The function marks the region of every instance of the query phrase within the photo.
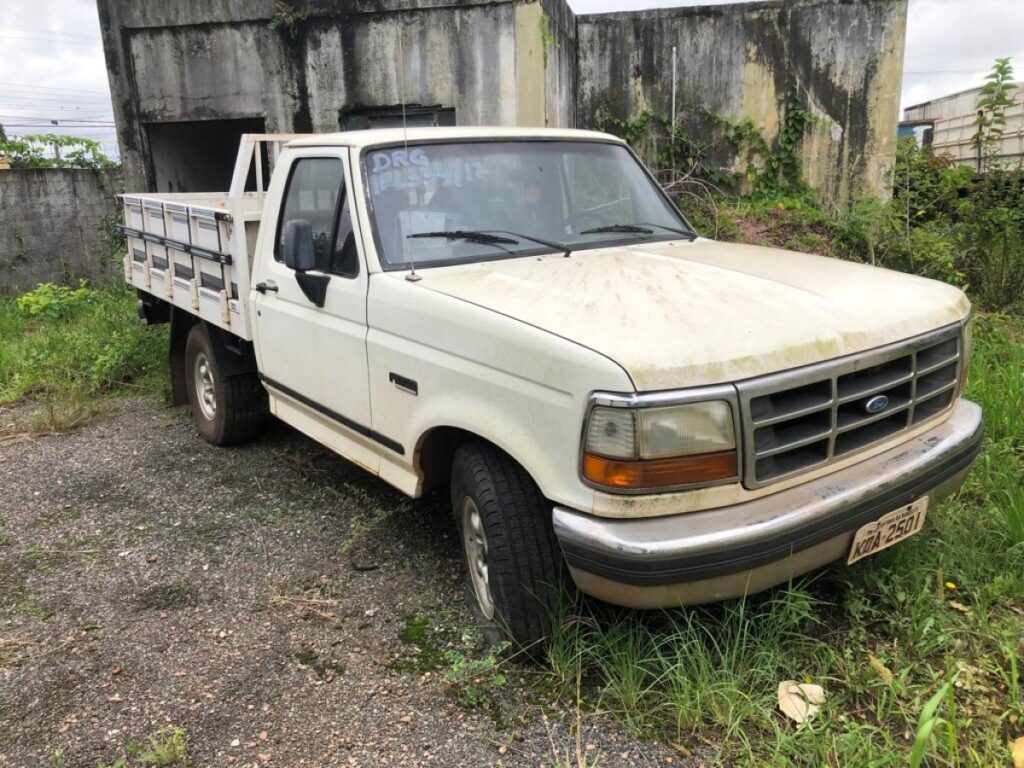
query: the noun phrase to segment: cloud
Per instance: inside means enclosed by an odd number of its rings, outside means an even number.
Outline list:
[[[9,135],[52,132],[86,136],[100,141],[108,154],[116,154],[117,146],[96,6],[92,0],[4,0],[4,14],[0,18],[0,123],[4,124]],[[50,125],[51,120],[71,121],[84,127],[75,128]]]

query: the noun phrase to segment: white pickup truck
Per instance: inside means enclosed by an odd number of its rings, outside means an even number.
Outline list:
[[[141,315],[150,323],[171,322],[170,365],[175,403],[189,403],[201,436],[221,446],[255,437],[272,414],[415,498],[435,486],[449,486],[468,567],[467,594],[483,622],[525,644],[540,642],[549,627],[549,604],[566,571],[580,590],[615,604],[646,608],[715,601],[762,590],[835,560],[858,561],[919,531],[937,500],[959,486],[980,446],[983,422],[979,406],[962,399],[970,347],[970,305],[962,292],[943,283],[828,258],[699,238],[625,143],[607,134],[565,130],[463,128],[364,131],[324,135],[243,137],[230,192],[215,194],[125,194],[126,277],[139,291]]]

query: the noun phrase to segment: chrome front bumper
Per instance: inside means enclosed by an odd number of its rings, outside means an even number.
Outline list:
[[[915,499],[929,495],[930,506],[959,487],[981,446],[983,423],[980,406],[961,399],[947,420],[915,438],[845,469],[757,500],[707,511],[644,519],[615,519],[601,518],[561,507],[554,508],[554,527],[573,577],[582,591],[612,603],[642,608],[711,602],[752,593],[778,584],[844,556],[856,529]]]

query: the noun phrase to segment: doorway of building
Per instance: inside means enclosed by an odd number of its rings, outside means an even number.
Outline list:
[[[152,178],[156,192],[191,192],[226,191],[229,187],[241,136],[246,133],[265,133],[265,123],[263,117],[242,119],[152,123],[145,125],[149,141]]]

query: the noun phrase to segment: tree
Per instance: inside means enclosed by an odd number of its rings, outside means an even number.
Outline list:
[[[6,155],[13,168],[63,168],[100,169],[109,168],[115,165],[102,151],[99,143],[93,140],[81,137],[55,134],[38,134],[12,139],[0,135],[0,154]],[[53,150],[53,156],[48,155],[49,150]]]
[[[980,92],[977,107],[976,131],[972,140],[979,156],[979,172],[982,168],[982,159],[987,169],[998,162],[997,158],[1002,137],[1006,124],[1006,111],[1014,105],[1013,92],[1016,86],[1013,79],[1014,72],[1011,58],[997,58],[991,72],[986,78],[986,83]]]

